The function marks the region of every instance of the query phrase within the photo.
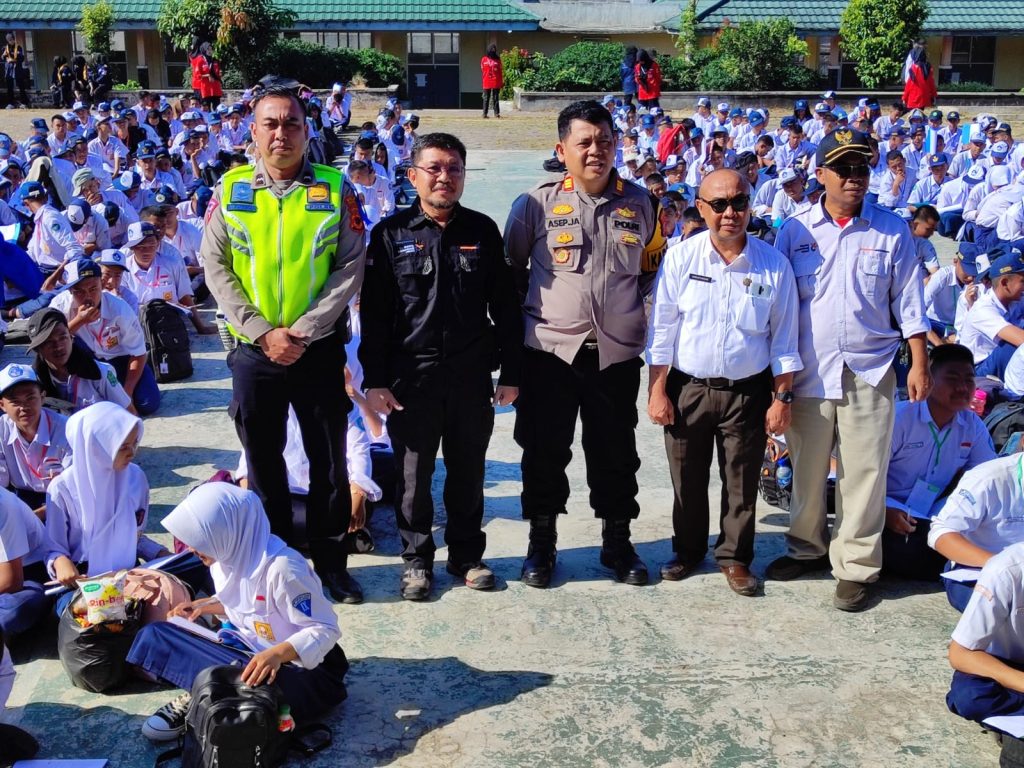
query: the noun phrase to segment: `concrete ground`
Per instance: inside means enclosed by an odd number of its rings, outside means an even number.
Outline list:
[[[681,583],[658,582],[643,588],[614,584],[598,562],[599,526],[588,507],[584,468],[578,444],[570,471],[572,498],[561,526],[559,567],[551,590],[531,590],[517,580],[528,531],[519,511],[519,451],[512,438],[514,413],[501,409],[491,443],[486,488],[487,559],[499,578],[494,593],[472,593],[438,568],[432,600],[414,605],[398,600],[399,545],[391,509],[379,508],[370,522],[378,550],[352,559],[351,567],[367,592],[364,605],[337,607],[350,661],[349,698],[327,721],[334,731],[334,747],[303,764],[317,766],[603,766],[924,767],[997,765],[998,748],[979,728],[949,714],[943,700],[951,677],[944,650],[957,618],[937,584],[881,582],[872,609],[854,616],[832,609],[833,582],[827,577],[767,583],[763,595],[747,600],[731,593],[709,557],[701,573]],[[106,757],[117,768],[150,767],[157,751],[138,734],[144,718],[171,697],[173,692],[138,682],[111,696],[94,695],[71,687],[56,657],[52,631],[18,647],[18,679],[6,718],[38,735],[45,758]],[[195,375],[190,381],[166,386],[164,406],[147,424],[139,461],[154,486],[150,529],[161,539],[159,521],[195,483],[236,464],[239,446],[225,411],[231,391],[223,353],[215,337],[194,339]],[[470,172],[464,202],[503,223],[512,198],[538,180],[547,151],[505,151],[467,122],[465,134],[476,135],[469,159]],[[653,570],[669,556],[671,489],[660,431],[641,416],[638,428],[641,515],[634,527],[637,548]],[[756,572],[783,552],[787,514],[762,503],[758,511]],[[443,528],[443,464],[439,462],[435,489],[439,544]],[[716,478],[707,489],[715,509],[721,485]],[[9,348],[0,363],[20,359],[20,349]]]

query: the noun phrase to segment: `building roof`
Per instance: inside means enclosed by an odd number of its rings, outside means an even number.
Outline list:
[[[666,5],[653,2],[633,2],[629,0],[537,0],[519,0],[514,6],[540,16],[540,28],[557,33],[593,34],[633,34],[666,31],[663,24],[666,14]]]
[[[361,31],[395,29],[406,30],[532,30],[538,27],[538,17],[508,0],[369,0],[278,0],[279,5],[294,11],[299,16],[294,29],[341,30]],[[81,18],[82,0],[4,0],[0,10],[0,24],[5,28],[34,29],[72,29]],[[162,0],[111,0],[114,8],[116,29],[154,28]]]
[[[698,32],[709,33],[716,31],[725,24],[783,18],[790,18],[800,34],[837,33],[843,11],[848,3],[835,0],[815,0],[805,3],[788,0],[697,0]],[[1005,0],[996,4],[974,3],[957,0],[929,0],[930,14],[924,25],[924,34],[971,34],[1024,35],[1024,0]],[[670,32],[678,32],[681,4],[679,0],[658,0],[653,4],[669,11],[662,23],[663,28]]]

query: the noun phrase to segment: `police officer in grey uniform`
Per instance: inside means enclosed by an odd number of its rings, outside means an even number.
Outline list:
[[[591,505],[603,523],[601,561],[619,581],[640,586],[648,582],[648,570],[630,543],[630,521],[638,516],[636,473],[640,465],[635,445],[636,409],[645,327],[641,272],[655,272],[664,250],[653,200],[646,191],[620,178],[614,169],[615,144],[610,113],[595,101],[578,101],[559,113],[557,155],[568,171],[564,179],[541,184],[515,201],[505,228],[506,251],[524,298],[525,342],[515,436],[522,449],[523,516],[530,521],[530,544],[521,579],[530,586],[547,587],[556,561],[556,517],[564,512],[570,489],[566,475],[577,419],[581,421]]]

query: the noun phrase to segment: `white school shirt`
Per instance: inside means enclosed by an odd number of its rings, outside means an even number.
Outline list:
[[[942,183],[936,183],[934,179],[930,174],[918,180],[914,186],[908,198],[908,203],[915,206],[930,205],[935,206],[939,198],[941,190],[946,182],[952,180],[948,175]]]
[[[1009,360],[1003,375],[1003,382],[1005,391],[1016,398],[1020,398],[1024,397],[1024,347],[1018,347]]]
[[[802,163],[804,159],[814,154],[816,147],[806,140],[802,140],[795,149],[791,148],[788,143],[783,143],[776,147],[774,157],[777,169],[791,167],[795,167]]]
[[[1003,241],[1013,241],[1024,237],[1024,202],[1016,202],[999,218],[996,228],[997,237]]]
[[[76,564],[88,561],[90,555],[85,549],[84,532],[82,528],[80,507],[84,501],[74,496],[70,488],[61,478],[57,478],[47,491],[46,508],[46,527],[52,546],[46,558],[46,565],[50,574],[54,576],[53,563],[61,555],[68,557]],[[154,559],[163,548],[160,544],[144,536],[148,517],[149,501],[149,485],[145,474],[139,466],[133,463],[123,470],[125,482],[122,492],[132,500],[132,506],[136,510],[136,522],[139,539],[136,552],[122,552],[123,560],[118,565],[122,568],[133,568],[140,558],[145,561]]]
[[[791,267],[780,253],[757,238],[749,237],[742,253],[728,266],[715,250],[707,231],[674,245],[667,251],[656,281],[648,335],[647,360],[650,365],[669,365],[694,377],[741,379],[751,377],[770,367],[774,375],[794,372],[802,367],[797,341],[797,303]]]
[[[59,266],[65,261],[84,257],[84,251],[74,236],[68,220],[51,205],[45,204],[34,213],[34,231],[27,247],[28,254],[40,267],[52,269]]]
[[[963,288],[957,280],[955,265],[947,265],[940,268],[933,274],[924,288],[924,299],[926,310],[926,316],[931,319],[951,326],[955,323],[957,303]]]
[[[129,154],[129,150],[120,139],[111,134],[104,145],[98,137],[88,142],[87,147],[89,154],[100,159],[104,164],[105,169],[108,174],[113,174],[116,158],[121,158],[121,171],[127,170],[127,161]]]
[[[952,640],[971,651],[983,651],[1006,661],[1015,662],[1024,661],[1024,544],[1014,544],[992,557],[981,570],[972,595],[951,636]]]
[[[770,216],[773,203],[776,192],[780,190],[780,186],[777,178],[767,178],[761,186],[755,192],[752,204],[752,211],[754,216]]]
[[[199,254],[202,240],[202,232],[190,223],[179,220],[177,229],[174,237],[164,237],[164,243],[173,246],[188,266],[201,266]]]
[[[998,333],[1004,328],[1012,324],[1009,318],[1009,309],[996,296],[993,289],[978,297],[965,318],[958,342],[972,351],[976,365],[986,360],[999,344]]]
[[[1002,215],[1014,204],[1024,199],[1024,185],[1014,182],[986,196],[979,204],[975,221],[978,226],[990,228],[996,228]]]
[[[906,161],[907,178],[913,180],[919,179],[930,172],[927,161],[928,153],[924,146],[919,150],[915,149],[913,144],[907,144],[901,151]]]
[[[921,266],[925,273],[931,273],[939,268],[939,263],[937,253],[933,244],[928,239],[916,236],[913,236],[914,248]]]
[[[901,210],[906,209],[912,192],[914,188],[914,176],[908,168],[897,195],[892,194],[892,187],[895,177],[891,170],[887,169],[879,179],[878,200],[878,205],[884,208],[892,210]]]
[[[113,248],[107,223],[103,216],[92,213],[89,218],[77,231],[72,230],[75,239],[83,249],[88,245],[95,245],[97,251]],[[66,218],[66,214],[62,213],[61,215]]]
[[[1024,541],[1024,453],[1018,453],[988,461],[965,473],[939,513],[933,518],[928,536],[928,543],[933,549],[939,537],[947,533],[959,533],[976,546],[989,552],[998,553],[1010,545]]]
[[[180,303],[181,297],[193,295],[191,284],[184,262],[181,258],[175,259],[158,252],[147,270],[137,264],[134,254],[128,255],[126,271],[121,281],[136,294],[141,306],[154,299],[161,299],[174,303]]]
[[[30,443],[21,437],[17,427],[7,415],[0,416],[0,487],[12,486],[17,489],[44,492],[50,484],[51,480],[61,472],[65,461],[72,453],[65,434],[67,418],[44,407],[41,413],[39,426],[35,437]]]
[[[302,555],[287,546],[273,558],[260,579],[248,582],[256,593],[255,607],[243,612],[234,606],[224,606],[230,611],[229,616],[248,643],[258,650],[264,650],[282,642],[288,642],[295,650],[304,669],[315,669],[342,637],[337,617],[323,593],[322,585]]]
[[[788,218],[799,209],[810,206],[810,202],[805,195],[804,199],[798,202],[794,201],[786,194],[785,190],[780,187],[776,193],[773,199],[770,217],[773,222],[778,221],[783,221]]]
[[[232,128],[229,122],[222,126],[222,134],[224,134],[233,147],[238,146],[243,146],[249,142],[249,128],[245,123],[240,121],[237,128]]]
[[[977,162],[982,160],[984,156],[980,155],[976,158],[972,157],[969,149],[964,149],[955,154],[952,158],[948,171],[950,175],[957,178],[961,177]]]
[[[945,182],[941,187],[935,206],[940,214],[952,211],[962,211],[966,202],[968,195],[972,188],[962,177]]]
[[[189,198],[177,204],[179,223],[184,222],[189,223],[201,233],[203,232],[205,225],[204,218],[196,215],[192,208],[192,202]]]
[[[944,429],[939,430],[933,419],[926,401],[914,402],[904,401],[896,404],[890,459],[886,480],[886,496],[905,505],[919,479],[943,491],[961,470],[968,470],[996,457],[991,437],[981,418],[969,410],[960,411]],[[930,509],[914,510],[921,514],[928,514]]]
[[[49,542],[45,527],[42,522],[28,505],[11,492],[0,488],[0,563],[8,563],[20,558],[23,566],[41,562],[49,551]]]
[[[962,214],[965,221],[975,221],[979,207],[984,198],[991,193],[986,182],[975,184],[968,194]]]
[[[99,360],[108,360],[126,355],[135,356],[145,354],[146,349],[144,335],[137,314],[126,301],[106,291],[101,292],[100,315],[99,319],[78,329],[75,335],[84,342]],[[72,306],[73,298],[69,291],[62,291],[56,295],[50,304],[65,314],[69,319],[73,315]]]
[[[794,389],[796,396],[836,399],[842,398],[842,373],[845,366],[871,386],[876,386],[889,370],[902,337],[926,333],[930,327],[924,317],[923,287],[918,272],[917,259],[907,224],[896,215],[865,202],[861,215],[842,228],[825,212],[823,195],[819,203],[797,212],[780,227],[775,246],[791,260],[800,299],[799,330],[799,353],[805,367],[795,376]]]
[[[56,388],[58,397],[74,405],[76,411],[102,401],[108,401],[127,409],[133,401],[118,380],[114,368],[109,364],[96,359],[95,363],[100,370],[100,377],[94,380],[71,374],[66,382],[59,381],[51,370],[51,380]]]
[[[116,224],[112,227],[108,227],[108,233],[113,247],[121,247],[127,239],[127,229],[130,224],[139,221],[138,213],[126,196],[118,190],[109,189],[101,192],[102,201],[92,207],[93,215],[103,218],[105,203],[110,201],[119,209],[120,213]]]

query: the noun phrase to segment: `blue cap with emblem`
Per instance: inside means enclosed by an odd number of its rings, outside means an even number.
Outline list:
[[[156,146],[154,142],[146,140],[148,141],[143,141],[138,144],[136,155],[137,159],[141,160],[146,159],[153,159],[155,156]]]
[[[38,386],[39,382],[35,373],[31,367],[27,365],[12,363],[0,370],[0,397],[5,396],[8,390],[19,384],[26,383],[32,383]]]
[[[119,175],[112,183],[113,188],[124,193],[141,185],[141,176],[135,171],[128,170]]]
[[[127,231],[126,247],[134,247],[149,237],[156,237],[156,230],[153,224],[147,221],[140,221],[129,224]]]
[[[169,185],[164,184],[157,189],[154,195],[155,203],[162,205],[175,205],[178,201],[178,197],[174,188]]]
[[[947,164],[948,161],[945,153],[931,154],[928,159],[930,169],[931,168],[936,168]]]
[[[39,181],[28,181],[21,184],[20,193],[23,200],[41,200],[45,201],[48,197],[45,187]]]
[[[83,280],[92,277],[100,277],[102,273],[99,264],[90,258],[80,258],[68,263],[65,268],[63,274],[63,281],[65,286],[69,288],[79,283]]]

